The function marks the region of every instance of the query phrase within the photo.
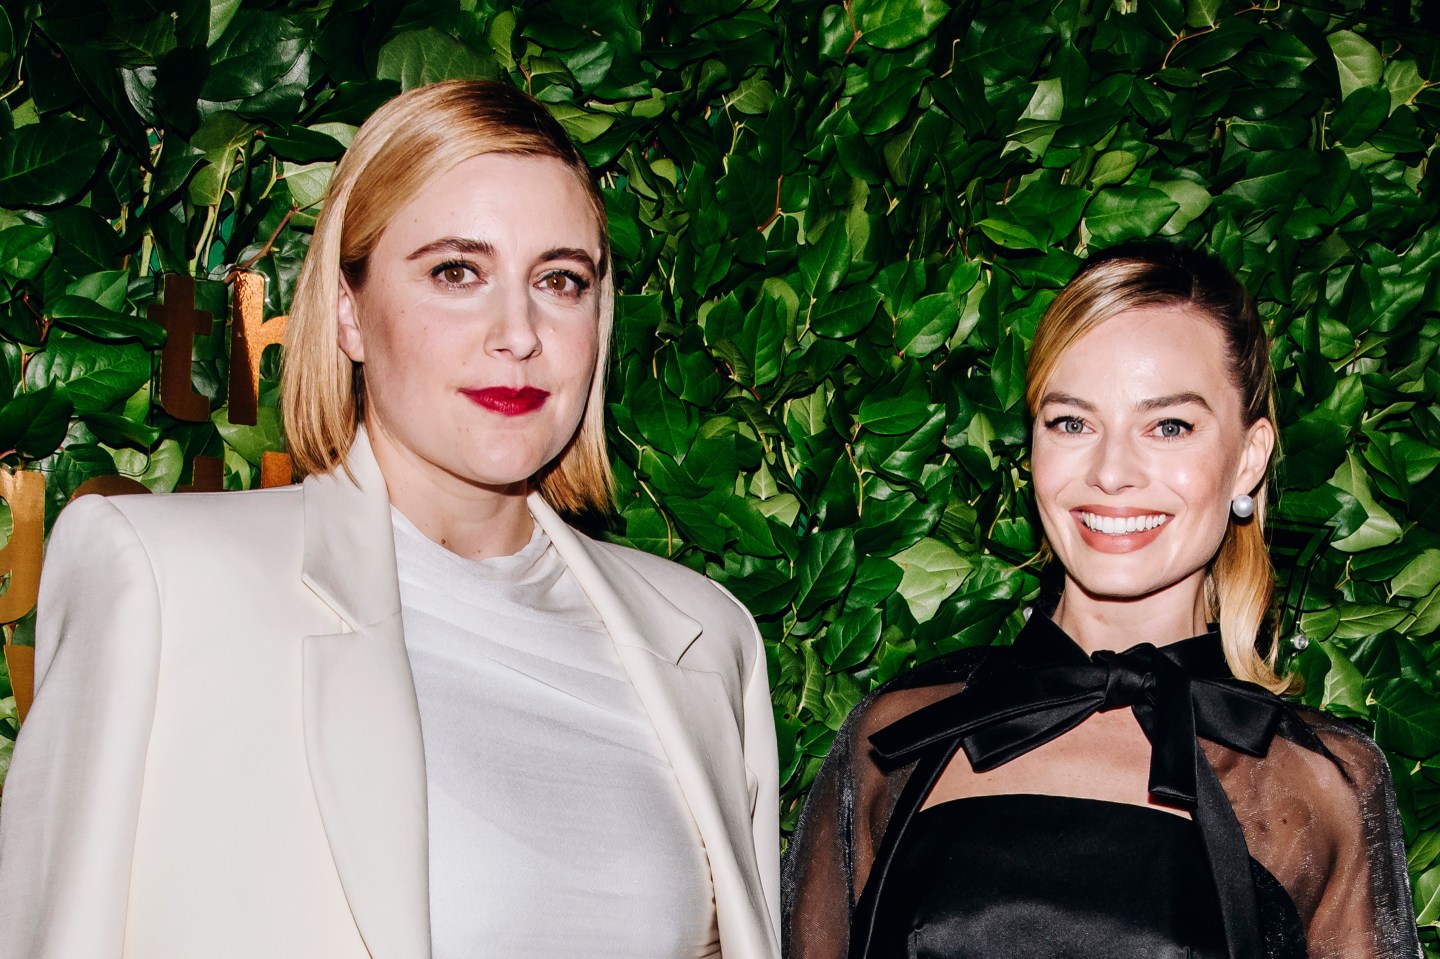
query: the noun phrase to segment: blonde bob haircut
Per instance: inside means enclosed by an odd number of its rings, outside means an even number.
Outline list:
[[[363,365],[352,362],[337,346],[339,288],[342,276],[354,290],[364,285],[369,258],[386,226],[421,189],[465,160],[486,153],[555,158],[567,166],[584,189],[599,236],[599,351],[588,398],[577,433],[553,463],[547,465],[531,482],[554,508],[572,513],[592,509],[607,512],[613,507],[613,481],[603,432],[604,376],[613,317],[613,280],[609,268],[609,244],[603,200],[584,160],[557,121],[533,98],[507,84],[476,81],[447,81],[411,90],[386,103],[364,123],[333,175],[295,291],[285,337],[280,409],[296,477],[329,472],[343,465],[364,415]]]
[[[1155,242],[1114,247],[1088,260],[1047,309],[1036,330],[1027,371],[1026,401],[1033,417],[1061,355],[1085,334],[1118,314],[1139,308],[1180,307],[1213,323],[1223,336],[1231,380],[1240,395],[1243,424],[1247,428],[1263,418],[1276,422],[1274,374],[1269,359],[1269,339],[1252,300],[1229,270],[1215,258],[1183,246]],[[1210,566],[1206,592],[1210,618],[1219,623],[1226,660],[1234,676],[1281,692],[1291,687],[1289,681],[1277,673],[1278,650],[1273,627],[1274,572],[1264,535],[1268,479],[1254,492],[1255,510],[1249,521],[1232,518]]]

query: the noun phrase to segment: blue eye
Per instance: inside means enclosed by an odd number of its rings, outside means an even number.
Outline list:
[[[1193,425],[1182,420],[1176,419],[1167,419],[1160,422],[1155,428],[1157,435],[1164,439],[1177,439],[1187,434],[1193,430]]]
[[[1081,417],[1069,415],[1055,417],[1045,423],[1046,428],[1059,433],[1071,435],[1078,435],[1085,432],[1087,425]]]

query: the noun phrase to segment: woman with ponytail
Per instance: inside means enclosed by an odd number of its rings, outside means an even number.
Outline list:
[[[1273,572],[1265,543],[1266,479],[1275,445],[1274,385],[1265,331],[1253,304],[1234,277],[1213,258],[1182,247],[1148,243],[1113,249],[1090,259],[1050,306],[1035,333],[1028,375],[1034,493],[1060,587],[1034,607],[1013,646],[965,651],[926,664],[873,694],[845,722],[814,786],[787,856],[783,895],[788,955],[796,959],[1010,959],[1376,959],[1419,955],[1400,828],[1385,758],[1369,739],[1343,722],[1285,701],[1273,620]]]

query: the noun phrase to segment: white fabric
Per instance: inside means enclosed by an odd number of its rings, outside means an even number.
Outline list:
[[[699,957],[719,955],[712,884],[703,844],[665,754],[600,618],[538,524],[529,544],[514,555],[479,561],[464,560],[428,539],[392,508],[405,640],[419,703],[428,787],[431,926],[434,959],[495,955],[536,957],[613,956],[627,959]]]

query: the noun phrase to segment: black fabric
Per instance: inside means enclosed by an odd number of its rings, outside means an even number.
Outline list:
[[[1248,859],[1225,870],[1227,886],[1251,887],[1266,959],[1394,959],[1419,956],[1400,824],[1386,758],[1360,730],[1331,716],[1271,696],[1281,710],[1274,737],[1262,755],[1206,738],[1198,704],[1195,729],[1200,742],[1195,784],[1196,821],[1204,808],[1225,812],[1238,821]],[[1027,668],[1022,650],[1007,646],[968,649],[918,665],[864,698],[842,725],[811,789],[785,857],[782,890],[784,940],[788,959],[841,959],[866,955],[872,932],[880,932],[875,905],[881,889],[906,877],[887,866],[904,846],[904,837],[949,761],[961,750],[960,735],[945,735],[902,756],[882,757],[871,744],[871,736],[956,695],[989,697]],[[1136,695],[1133,677],[1105,681],[1116,700]],[[885,908],[903,907],[904,895],[884,893]],[[1205,679],[1213,674],[1201,664],[1195,672]],[[1207,782],[1220,787],[1207,798]]]
[[[1200,831],[1193,821],[1157,810],[1098,800],[1038,795],[1001,795],[966,798],[943,803],[918,813],[896,852],[886,893],[878,906],[869,956],[880,959],[1225,959],[1226,949],[1220,906],[1205,861]],[[1276,955],[1304,957],[1303,940],[1298,950]]]
[[[900,764],[940,744],[958,742],[977,771],[991,770],[1073,729],[1096,711],[1130,707],[1152,745],[1148,788],[1157,801],[1194,812],[1220,903],[1228,959],[1261,959],[1264,950],[1244,835],[1221,785],[1197,743],[1198,735],[1253,756],[1264,756],[1281,718],[1281,702],[1264,690],[1233,680],[1226,666],[1217,630],[1160,648],[1145,642],[1123,652],[1101,651],[1088,655],[1045,614],[1037,612],[1022,630],[1008,657],[1009,675],[994,678],[979,690],[944,699],[901,719],[869,737],[881,758]],[[878,888],[886,879],[883,859],[870,882]],[[862,899],[862,910],[874,907]]]

